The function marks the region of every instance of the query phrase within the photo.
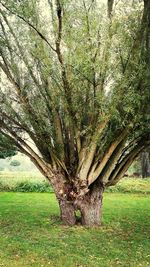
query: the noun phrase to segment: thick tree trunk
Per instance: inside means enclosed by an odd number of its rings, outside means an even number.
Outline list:
[[[60,211],[60,217],[62,221],[65,225],[74,225],[79,222],[83,225],[91,227],[92,226],[97,226],[101,225],[102,209],[102,200],[104,188],[102,183],[97,179],[94,183],[89,186],[88,191],[87,189],[86,191],[84,186],[79,184],[79,188],[75,187],[77,186],[72,183],[64,182],[61,183],[61,180],[62,176],[57,174],[53,179],[53,187],[57,198],[59,203]],[[76,211],[80,211],[81,218],[77,218],[76,215]]]
[[[101,210],[102,206],[100,202],[99,204],[99,201],[94,201],[93,203],[89,203],[88,200],[86,203],[82,204],[81,211],[81,221],[82,225],[89,226],[89,227],[92,226],[90,227],[96,226],[100,226],[101,224]]]
[[[104,190],[102,185],[100,183],[99,185],[95,184],[91,190],[87,193],[83,199],[79,201],[78,206],[79,209],[81,213],[81,224],[89,227],[99,226],[101,225],[102,211],[102,204],[103,192]]]
[[[64,199],[65,200],[60,199],[62,200],[59,200],[60,213],[60,217],[62,221],[65,225],[75,225],[76,223],[75,209],[74,205],[70,202]]]
[[[62,222],[66,225],[74,225],[79,222],[83,225],[90,227],[99,226],[101,225],[102,211],[102,207],[103,187],[99,182],[99,186],[96,182],[95,185],[92,186],[87,194],[83,196],[75,199],[70,201],[66,199],[59,198],[60,215]],[[75,212],[80,210],[81,218],[77,219]]]

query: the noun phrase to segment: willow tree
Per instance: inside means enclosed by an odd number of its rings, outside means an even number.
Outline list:
[[[1,101],[0,116],[0,132],[12,142],[18,150],[27,155],[52,185],[59,203],[62,222],[73,226],[76,222],[76,210],[81,213],[81,223],[88,226],[99,225],[101,221],[102,196],[105,188],[116,184],[122,177],[138,154],[150,143],[150,130],[149,126],[150,118],[149,102],[150,98],[150,81],[149,77],[150,65],[150,1],[108,1],[108,5],[101,5],[97,1],[85,0],[79,1],[59,0],[27,1],[8,1],[1,0],[1,59],[0,64],[2,71]]]

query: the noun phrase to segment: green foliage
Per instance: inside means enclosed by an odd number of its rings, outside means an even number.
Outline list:
[[[117,193],[134,193],[139,194],[137,193],[146,194],[150,194],[150,178],[145,179],[139,178],[134,178],[130,177],[132,178],[124,178],[115,186],[108,187],[106,190],[106,192]]]
[[[139,173],[141,176],[141,164],[140,157],[138,157],[133,163],[129,169],[128,172],[130,175],[131,177],[133,173]]]
[[[21,165],[21,163],[17,160],[13,160],[10,162],[10,166],[17,167]]]
[[[11,188],[12,187],[7,184],[4,184],[3,181],[0,181],[0,192],[4,192],[2,191],[9,192],[14,190]]]
[[[15,146],[14,148],[14,145],[11,140],[0,133],[0,158],[4,159],[5,158],[13,156],[17,153],[17,150]]]
[[[46,192],[53,192],[52,188],[51,188],[49,183],[47,182],[39,183],[35,183],[31,182],[33,183],[25,182],[21,182],[17,184],[16,185],[14,189],[13,187],[13,191],[16,192],[41,192],[39,193]]]
[[[0,154],[0,158],[4,159],[5,158],[14,156],[16,154],[16,150],[11,149],[10,147],[9,151],[6,147],[3,149],[1,149]]]
[[[50,185],[44,178],[40,173],[24,172],[15,172],[11,171],[13,172],[1,172],[0,179],[0,191],[17,192],[51,192],[53,191],[51,186]]]
[[[3,181],[0,181],[0,191],[2,192],[6,191],[4,192],[36,192],[40,193],[47,192],[47,193],[49,192],[53,192],[53,190],[48,182],[41,182],[43,183],[33,182],[25,181],[16,183],[15,185],[3,183]]]

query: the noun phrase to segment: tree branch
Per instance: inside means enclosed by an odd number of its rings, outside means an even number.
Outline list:
[[[34,25],[28,21],[23,17],[21,15],[17,14],[13,11],[8,8],[4,3],[1,3],[2,6],[12,14],[16,16],[22,20],[29,26],[39,35],[41,39],[43,39],[54,52],[56,52],[56,51],[52,46],[47,39]]]
[[[111,20],[113,8],[114,0],[107,0],[108,16]]]

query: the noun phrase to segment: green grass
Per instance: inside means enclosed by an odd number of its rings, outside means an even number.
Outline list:
[[[150,199],[148,195],[138,194],[105,193],[104,199],[103,218],[103,227],[95,229],[88,229],[81,227],[64,227],[60,222],[58,217],[59,213],[58,206],[54,194],[42,193],[2,193],[0,195],[0,266],[9,267],[26,267],[30,266],[39,267],[82,267],[114,267],[118,266],[131,267],[145,267],[150,266]]]

